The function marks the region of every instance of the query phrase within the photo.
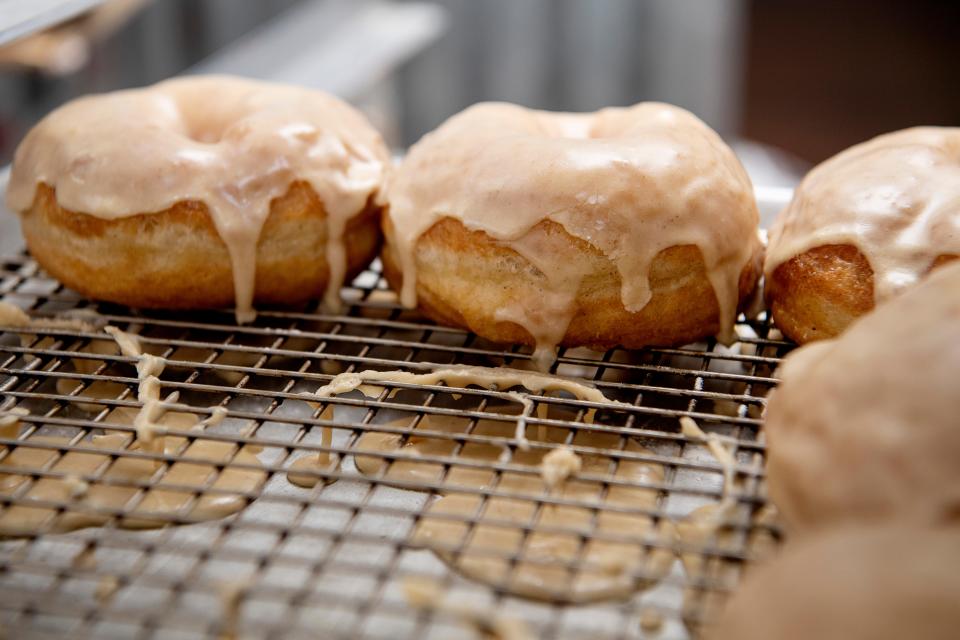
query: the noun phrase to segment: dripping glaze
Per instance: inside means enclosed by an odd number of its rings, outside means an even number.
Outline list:
[[[410,308],[417,305],[416,249],[419,238],[443,218],[451,218],[470,231],[481,231],[518,253],[549,279],[542,296],[497,310],[497,320],[520,324],[536,341],[538,361],[548,361],[574,315],[576,294],[585,273],[570,256],[558,255],[532,231],[546,220],[560,225],[568,234],[595,247],[615,265],[621,280],[620,300],[628,312],[640,312],[652,297],[648,271],[658,253],[673,246],[694,245],[700,250],[719,306],[720,335],[730,338],[737,308],[739,276],[756,248],[758,217],[750,180],[730,148],[713,131],[689,112],[666,104],[644,103],[627,108],[609,108],[590,114],[550,113],[502,103],[483,103],[458,114],[413,146],[403,163],[389,176],[386,189],[388,241],[394,244],[402,274],[401,302]]]

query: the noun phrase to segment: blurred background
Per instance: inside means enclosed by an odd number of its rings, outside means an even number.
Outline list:
[[[814,0],[279,0],[244,2],[233,0],[0,0],[0,145],[0,166],[7,164],[24,132],[49,110],[77,95],[151,83],[177,74],[224,72],[299,83],[335,92],[365,110],[396,148],[403,148],[462,108],[481,100],[506,100],[546,109],[581,111],[654,99],[675,103],[694,111],[734,144],[759,186],[790,186],[811,165],[850,145],[885,131],[917,124],[960,125],[960,86],[955,69],[960,58],[960,3],[921,1],[893,3]]]

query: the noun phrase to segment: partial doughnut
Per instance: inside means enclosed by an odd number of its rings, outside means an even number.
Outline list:
[[[960,263],[941,267],[923,281],[853,323],[841,337],[804,346],[788,355],[775,374],[781,381],[769,398],[764,425],[767,463],[766,478],[768,493],[792,531],[803,532],[847,521],[872,522],[897,518],[917,523],[940,523],[960,515],[960,283]]]
[[[960,128],[921,127],[891,133],[853,147],[824,162],[807,175],[771,230],[765,266],[765,298],[782,333],[799,343],[837,336],[854,320],[924,277],[929,271],[960,256]]]
[[[780,555],[749,573],[730,599],[716,624],[705,636],[710,640],[900,640],[904,639],[949,640],[956,638],[960,617],[956,608],[960,599],[960,536],[954,528],[925,529],[902,526],[831,530],[804,540],[788,542]]]

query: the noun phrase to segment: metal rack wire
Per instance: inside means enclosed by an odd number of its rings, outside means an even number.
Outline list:
[[[496,473],[537,474],[539,470],[515,461],[516,441],[473,432],[417,431],[417,436],[453,440],[453,454],[422,458],[442,470],[434,481],[413,482],[358,473],[353,461],[358,439],[370,431],[410,437],[424,415],[454,415],[472,420],[516,420],[503,406],[503,390],[451,389],[441,385],[388,384],[375,399],[352,393],[312,406],[303,399],[338,372],[369,369],[427,371],[439,364],[524,365],[530,350],[497,346],[463,331],[434,325],[396,303],[375,265],[344,290],[344,314],[264,310],[251,326],[236,327],[229,312],[139,312],[86,300],[47,277],[28,256],[0,262],[0,298],[24,308],[36,317],[94,311],[101,320],[139,334],[144,348],[168,361],[162,380],[164,391],[180,390],[180,401],[203,419],[218,405],[228,410],[225,422],[202,431],[170,432],[189,441],[216,441],[258,447],[259,466],[228,459],[206,462],[212,473],[202,485],[171,485],[163,476],[182,455],[123,448],[80,480],[90,485],[131,486],[134,496],[120,508],[93,507],[71,500],[36,502],[30,488],[44,478],[58,478],[57,461],[72,452],[91,452],[91,433],[133,433],[133,426],[113,421],[111,409],[138,406],[133,360],[90,348],[103,333],[60,328],[32,328],[26,339],[10,328],[0,330],[0,410],[28,409],[19,433],[0,440],[0,509],[27,505],[48,508],[51,515],[34,535],[0,541],[0,626],[12,637],[310,637],[469,638],[481,620],[516,618],[538,637],[677,638],[694,634],[755,554],[750,542],[759,533],[776,536],[776,527],[753,517],[763,508],[763,443],[758,439],[759,415],[777,363],[792,345],[775,337],[766,319],[739,323],[740,344],[731,349],[710,342],[680,348],[598,352],[563,350],[553,372],[585,380],[634,408],[614,410],[574,398],[524,393],[537,405],[550,405],[548,414],[531,413],[528,423],[567,430],[569,442],[582,429],[618,435],[621,449],[606,451],[611,471],[591,478],[604,490],[625,483],[612,473],[626,459],[663,464],[665,480],[648,487],[659,492],[655,507],[636,507],[656,520],[679,519],[696,507],[720,501],[724,471],[701,441],[679,433],[678,416],[692,416],[706,432],[726,436],[737,461],[736,509],[718,534],[691,552],[702,562],[703,572],[691,577],[677,562],[668,574],[626,598],[587,604],[519,599],[502,584],[491,586],[469,580],[413,541],[413,533],[440,493],[473,493],[483,502],[502,496],[529,501],[538,509],[571,502],[556,495],[518,496],[496,486],[464,486],[447,481],[452,470],[485,465],[458,453],[468,443],[494,444],[508,454],[486,466]],[[173,513],[152,516],[159,528],[140,532],[122,528],[148,493],[158,487],[194,497]],[[432,579],[451,602],[466,603],[479,613],[472,619],[459,609],[413,607],[403,593],[404,580]],[[313,472],[323,481],[311,490],[289,484],[285,472],[295,458],[319,452],[335,453],[341,464]],[[237,495],[248,504],[234,516],[198,523],[191,510],[202,495]],[[252,491],[229,491],[214,487],[216,476],[232,468],[263,469],[263,478]],[[130,480],[107,475],[108,468],[125,459],[153,459],[159,470],[147,480]],[[58,521],[72,513],[92,511],[107,521],[105,525],[56,534]],[[10,467],[10,454],[22,448],[49,452],[35,468]],[[446,552],[457,557],[482,515],[461,519],[469,534]],[[595,514],[608,508],[630,514],[632,508],[600,502],[578,504]],[[627,541],[653,548],[678,546],[654,535]],[[501,559],[511,568],[525,561],[523,545]],[[566,532],[585,543],[604,534],[581,529]],[[641,442],[649,452],[638,454],[622,449],[628,438]],[[501,522],[528,537],[536,523]],[[11,490],[2,480],[12,472],[29,478]],[[326,447],[319,438],[323,427],[334,427],[333,443]],[[399,454],[378,452],[388,470]],[[586,411],[600,409],[594,424],[584,422]],[[653,611],[663,624],[640,625]],[[579,559],[566,568],[577,572]]]

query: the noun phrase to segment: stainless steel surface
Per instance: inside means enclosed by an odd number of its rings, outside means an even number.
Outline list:
[[[20,229],[18,216],[9,212],[6,208],[2,198],[0,198],[0,256],[15,255],[23,248],[24,244]],[[0,168],[0,194],[5,194],[10,171],[10,166],[4,166]]]
[[[45,29],[55,26],[72,18],[102,3],[104,0],[0,0],[0,45]]]
[[[445,27],[446,15],[440,6],[423,2],[372,2],[314,0],[294,7],[186,70],[185,74],[232,74],[280,82],[288,82],[326,91],[350,100],[362,97],[403,63],[437,38]]]
[[[333,369],[426,370],[431,362],[514,366],[530,358],[528,349],[506,349],[459,330],[435,326],[395,303],[378,271],[367,271],[343,292],[348,305],[343,315],[264,310],[254,325],[235,327],[231,313],[139,312],[86,300],[52,281],[26,256],[2,260],[0,296],[42,317],[80,308],[93,310],[112,324],[138,331],[144,344],[171,360],[162,377],[165,392],[177,389],[201,418],[214,406],[226,406],[230,416],[219,427],[189,434],[191,438],[258,444],[268,477],[258,490],[244,494],[250,503],[242,513],[222,520],[192,524],[189,511],[163,520],[163,528],[152,531],[124,531],[115,524],[134,511],[145,492],[110,514],[109,525],[65,534],[44,534],[0,543],[0,623],[10,637],[210,637],[224,634],[232,624],[221,599],[225,585],[240,585],[239,637],[471,637],[472,629],[453,613],[411,609],[400,590],[407,576],[434,576],[452,599],[525,621],[539,637],[640,638],[639,612],[652,607],[665,617],[658,639],[684,637],[703,614],[704,599],[728,590],[750,554],[745,544],[751,533],[765,527],[750,518],[762,505],[762,445],[757,439],[759,412],[773,383],[771,372],[790,344],[769,337],[767,322],[740,323],[743,342],[732,350],[712,343],[669,349],[561,352],[555,372],[592,382],[611,398],[634,404],[633,410],[613,410],[584,401],[526,393],[536,404],[547,403],[565,417],[530,418],[530,423],[607,431],[640,439],[668,470],[653,517],[672,519],[720,499],[722,468],[702,444],[678,433],[677,417],[691,415],[705,431],[730,437],[738,463],[737,514],[725,527],[724,540],[697,550],[711,568],[685,605],[682,594],[691,584],[678,564],[660,583],[625,600],[580,606],[530,602],[460,577],[429,552],[411,545],[411,531],[438,490],[509,496],[496,488],[452,486],[444,479],[408,490],[356,472],[351,454],[358,437],[371,429],[408,435],[413,426],[383,427],[388,418],[446,414],[513,421],[499,411],[500,391],[395,384],[397,397],[365,398],[356,393],[332,399],[334,419],[326,420],[300,397],[329,380]],[[17,333],[0,331],[0,408],[23,407],[31,410],[19,439],[0,439],[8,447],[53,448],[61,455],[88,447],[84,439],[93,432],[132,432],[132,427],[104,422],[109,407],[136,406],[136,376],[131,358],[81,352],[100,333],[31,329],[35,337],[22,346]],[[289,485],[283,473],[293,458],[321,450],[341,455],[340,470],[316,472],[337,482],[310,490]],[[79,404],[90,399],[56,390],[59,378],[121,383],[123,390],[92,413]],[[497,444],[515,452],[515,440],[435,432],[431,437]],[[94,359],[98,366],[91,375],[73,372],[70,358]],[[96,597],[96,584],[116,578],[119,589],[109,599]],[[500,471],[535,473],[539,470],[514,463],[510,457],[493,465]],[[4,505],[25,504],[28,487],[0,495]],[[69,444],[53,446],[37,440],[38,434],[74,435]],[[475,464],[454,455],[433,459],[447,469]],[[172,456],[126,451],[120,457],[151,457],[168,469]],[[335,427],[332,447],[319,445],[319,426]],[[58,476],[49,464],[30,471],[33,479]],[[582,422],[585,409],[602,409],[594,426]],[[103,478],[104,469],[85,478],[90,484],[125,482]],[[81,508],[69,501],[47,504],[68,513]],[[75,562],[84,550],[93,550],[95,565]],[[163,482],[162,471],[140,487],[147,490]],[[609,451],[612,467],[631,453]],[[196,494],[212,490],[163,485]],[[536,504],[564,503],[545,494]],[[595,534],[576,531],[587,541]],[[183,348],[195,349],[185,361]]]
[[[745,36],[749,15],[749,3],[739,0],[716,2],[706,0],[594,0],[585,3],[574,0],[434,0],[450,12],[450,28],[438,42],[401,72],[400,96],[404,114],[405,145],[409,145],[453,114],[480,100],[500,100],[541,108],[565,111],[589,111],[611,105],[628,105],[644,100],[666,101],[689,109],[726,137],[738,131],[743,114],[739,93]]]
[[[757,185],[754,189],[760,215],[760,229],[765,230],[770,228],[777,216],[789,203],[793,195],[793,189],[789,187],[779,186],[763,186]]]

